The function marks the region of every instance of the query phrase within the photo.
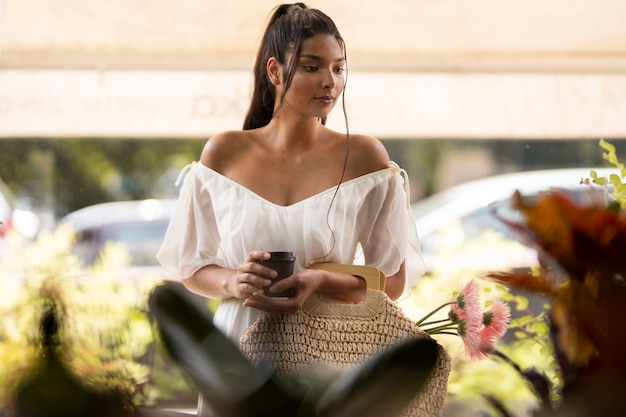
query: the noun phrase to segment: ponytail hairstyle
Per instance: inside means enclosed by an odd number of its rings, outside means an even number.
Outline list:
[[[317,35],[330,35],[338,41],[346,58],[346,49],[344,40],[331,18],[319,10],[308,8],[304,3],[280,4],[271,16],[260,45],[254,67],[254,83],[251,103],[244,121],[243,130],[248,130],[257,128],[267,125],[272,118],[277,99],[276,94],[276,88],[270,81],[266,67],[268,61],[272,56],[280,63],[283,68],[284,87],[278,100],[281,105],[284,97],[292,82],[304,41]],[[350,142],[350,135],[345,103],[345,87],[347,83],[346,79],[342,96],[342,107],[346,131],[345,151],[342,171],[328,208],[326,222],[333,241],[331,249],[319,261],[326,261],[327,257],[333,252],[336,241],[335,234],[329,220],[331,209],[344,178],[348,161]],[[326,117],[322,117],[320,121],[325,126]]]
[[[276,102],[276,88],[271,82],[266,71],[266,64],[271,57],[275,57],[283,67],[283,78],[285,82],[285,87],[279,100],[281,104],[285,94],[291,84],[295,73],[303,42],[316,35],[323,34],[333,36],[341,45],[345,55],[345,43],[332,19],[319,10],[308,8],[304,3],[295,3],[293,4],[283,4],[277,7],[271,17],[262,39],[257,55],[254,67],[254,85],[250,106],[244,121],[243,130],[253,129],[267,125],[271,120]],[[321,119],[322,124],[326,124],[326,116]],[[345,101],[344,103],[344,119],[345,117]]]

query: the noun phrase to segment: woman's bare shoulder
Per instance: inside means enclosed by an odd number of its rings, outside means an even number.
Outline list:
[[[208,139],[202,151],[200,161],[206,166],[220,172],[244,151],[249,141],[245,140],[248,134],[247,131],[230,130],[218,133]]]
[[[390,159],[388,152],[381,141],[375,137],[361,134],[350,134],[350,159],[356,176],[358,176],[384,169],[389,167]]]

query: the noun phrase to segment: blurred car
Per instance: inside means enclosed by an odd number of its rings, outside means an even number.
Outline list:
[[[500,175],[456,185],[413,204],[412,208],[421,242],[423,256],[429,271],[445,268],[484,270],[496,270],[504,268],[532,266],[536,265],[536,252],[518,242],[504,223],[499,220],[497,216],[515,219],[516,214],[507,203],[517,189],[524,196],[534,196],[543,191],[553,188],[561,188],[573,193],[582,193],[589,190],[589,186],[580,184],[581,179],[590,178],[591,167],[529,171]],[[616,169],[592,168],[601,176],[607,177],[612,173],[618,173]]]
[[[176,200],[172,199],[146,199],[146,200],[111,202],[102,203],[83,208],[66,215],[60,222],[60,226],[69,226],[77,235],[77,240],[72,250],[86,266],[93,263],[107,243],[120,243],[125,245],[130,256],[130,268],[152,268],[157,271],[161,269],[156,259],[156,255],[166,231],[175,206]]]

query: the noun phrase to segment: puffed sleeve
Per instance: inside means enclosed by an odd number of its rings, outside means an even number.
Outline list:
[[[179,279],[189,278],[198,270],[207,265],[224,266],[220,247],[221,241],[213,206],[211,195],[203,184],[197,163],[194,163],[184,169],[181,173],[184,178],[174,213],[169,224],[161,246],[156,256],[158,261],[170,274]]]
[[[375,265],[388,276],[397,273],[402,262],[406,261],[406,279],[403,297],[408,295],[410,290],[424,273],[426,269],[421,253],[421,247],[415,222],[410,205],[408,178],[405,172],[392,162],[392,174],[387,182],[383,182],[378,186],[372,189],[366,198],[360,214],[359,224],[372,226],[363,230],[361,240],[365,263]]]

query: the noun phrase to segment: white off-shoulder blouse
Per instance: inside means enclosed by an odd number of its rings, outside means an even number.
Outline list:
[[[296,257],[295,272],[317,262],[362,263],[376,266],[388,276],[396,274],[409,249],[414,253],[408,259],[405,293],[414,285],[425,270],[420,253],[419,240],[409,203],[407,175],[393,162],[389,168],[367,174],[342,183],[338,190],[334,187],[288,206],[281,206],[270,202],[239,184],[200,163],[194,162],[181,173],[184,178],[176,208],[157,256],[159,263],[177,279],[189,278],[200,268],[211,264],[236,270],[252,249],[271,251],[293,251]],[[221,301],[214,318],[215,325],[237,343],[243,331],[259,317],[261,311],[241,305],[243,300],[231,298]]]

